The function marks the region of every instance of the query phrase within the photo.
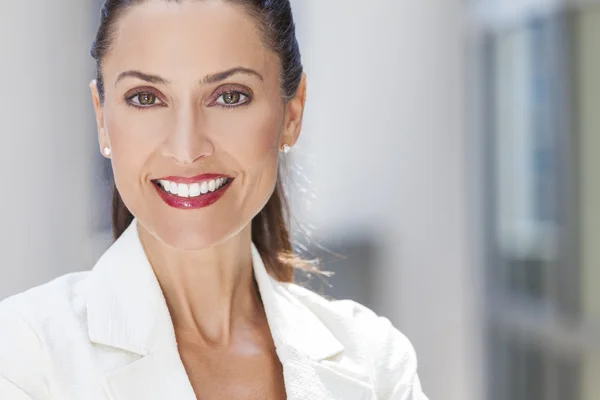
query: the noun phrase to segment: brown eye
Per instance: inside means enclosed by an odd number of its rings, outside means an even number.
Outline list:
[[[161,102],[156,95],[150,92],[141,92],[129,98],[130,102],[132,102],[135,106],[142,107],[147,107],[159,104],[161,104]]]
[[[225,93],[223,96],[224,103],[229,104],[236,104],[239,102],[240,98],[240,93],[236,92],[231,92],[233,93]]]
[[[157,97],[152,94],[148,93],[143,93],[138,95],[139,97],[139,103],[142,105],[151,105],[155,103],[156,98]]]
[[[224,106],[233,106],[240,105],[246,102],[249,97],[241,92],[233,91],[224,93],[217,99],[217,103]]]

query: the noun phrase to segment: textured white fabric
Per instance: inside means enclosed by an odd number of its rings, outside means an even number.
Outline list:
[[[106,252],[91,271],[69,274],[0,302],[0,400],[195,400],[194,393],[178,353],[171,319],[158,283],[141,245],[136,220]],[[278,282],[268,274],[257,250],[252,245],[253,267],[278,355],[283,367],[288,400],[426,400],[419,383],[416,358],[412,345],[389,321],[361,305],[349,300],[331,301],[295,284]]]

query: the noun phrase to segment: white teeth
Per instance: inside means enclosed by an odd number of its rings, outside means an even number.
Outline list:
[[[170,182],[165,180],[160,180],[159,182],[161,186],[166,190],[164,191],[169,191],[170,186]]]
[[[193,197],[197,197],[201,195],[216,191],[228,182],[227,178],[222,177],[208,181],[196,182],[191,184],[177,183],[165,180],[158,180],[157,183],[165,191],[177,196],[184,198]]]
[[[180,197],[189,197],[189,186],[186,184],[181,183],[181,184],[178,185],[178,191],[177,195]]]
[[[189,186],[189,196],[192,197],[196,197],[200,195],[201,193],[201,187],[199,183],[194,183]]]

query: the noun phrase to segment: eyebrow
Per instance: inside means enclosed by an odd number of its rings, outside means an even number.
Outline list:
[[[236,74],[243,74],[255,76],[262,81],[265,81],[262,75],[253,69],[244,67],[235,67],[224,71],[207,75],[200,81],[202,85],[213,84],[223,81]],[[135,78],[154,84],[158,84],[165,85],[169,84],[169,81],[159,76],[145,73],[135,70],[128,70],[119,74],[116,80],[115,86],[123,79],[129,77]]]
[[[262,81],[264,80],[261,74],[254,70],[249,68],[241,67],[235,67],[225,71],[212,74],[205,76],[201,81],[202,84],[212,84],[220,82],[236,74],[241,74],[252,75],[256,77]]]
[[[161,77],[156,75],[153,75],[134,70],[128,70],[130,71],[125,71],[119,74],[116,80],[115,87],[119,82],[125,78],[130,77],[136,78],[153,84],[160,84],[165,85],[169,83],[168,81]]]

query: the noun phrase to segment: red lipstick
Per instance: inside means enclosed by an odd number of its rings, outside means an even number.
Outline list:
[[[188,177],[172,176],[160,178],[155,179],[155,181],[164,180],[177,183],[182,183],[189,184],[206,181],[223,177],[226,178],[231,179],[230,177],[225,175],[219,174],[200,174],[193,177],[186,178]]]
[[[209,206],[221,199],[232,183],[233,179],[223,175],[213,174],[203,174],[191,178],[170,176],[152,181],[155,189],[161,198],[168,206],[179,209],[197,209]],[[187,184],[206,182],[218,178],[227,178],[227,181],[219,188],[212,192],[205,193],[195,197],[182,197],[173,194],[165,190],[158,181],[163,180],[178,184],[182,183]]]

